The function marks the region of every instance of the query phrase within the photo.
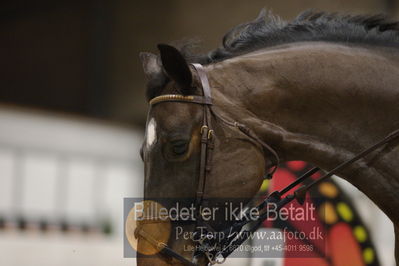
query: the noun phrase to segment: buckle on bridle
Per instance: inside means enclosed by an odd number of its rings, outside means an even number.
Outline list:
[[[207,125],[203,125],[200,130],[200,132],[202,135],[204,131],[207,130],[207,139],[211,139],[214,133],[214,130],[210,129],[209,128]]]
[[[200,130],[200,132],[202,135],[204,130],[209,130],[208,126],[207,125],[203,125]]]
[[[210,139],[212,138],[214,130],[213,132],[213,130],[209,130],[208,133],[207,138]]]

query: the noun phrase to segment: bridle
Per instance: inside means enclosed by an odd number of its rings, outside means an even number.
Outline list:
[[[320,169],[316,166],[280,191],[274,191],[256,207],[260,214],[255,221],[244,218],[235,221],[229,226],[221,231],[225,237],[224,239],[210,237],[214,234],[207,234],[203,230],[195,232],[196,239],[193,240],[201,247],[194,254],[192,262],[169,247],[166,243],[158,241],[142,228],[142,226],[138,226],[135,231],[136,238],[141,237],[156,247],[161,254],[176,259],[185,265],[196,266],[195,259],[199,255],[204,254],[211,265],[223,263],[228,256],[249,237],[251,233],[255,232],[267,218],[269,214],[267,208],[269,204],[274,204],[277,211],[294,200],[303,205],[307,191],[322,181],[332,176],[351,164],[384,145],[390,142],[399,136],[399,130],[395,130],[384,138],[378,142],[346,161],[337,166],[319,178],[314,180],[306,185],[301,186],[292,193],[283,197],[289,191],[307,179]],[[243,124],[226,119],[213,110],[212,105],[211,89],[209,83],[206,73],[202,65],[198,64],[191,64],[196,71],[201,83],[202,95],[185,95],[175,94],[163,95],[153,98],[150,102],[150,106],[165,102],[183,102],[202,105],[203,109],[203,119],[200,131],[201,136],[200,147],[200,164],[197,189],[194,204],[196,212],[194,221],[197,228],[202,221],[199,211],[203,201],[207,176],[212,168],[212,154],[214,147],[214,130],[211,123],[213,118],[229,126],[236,128],[250,139],[254,143],[261,148],[265,154],[265,158],[272,154],[273,160],[272,171],[267,174],[266,178],[271,178],[279,165],[279,157],[276,151],[271,147],[260,139],[252,130]],[[250,229],[243,230],[243,227],[251,223]],[[151,221],[145,222],[157,222],[156,219]],[[206,227],[212,229],[208,224]],[[237,234],[230,234],[234,232]]]

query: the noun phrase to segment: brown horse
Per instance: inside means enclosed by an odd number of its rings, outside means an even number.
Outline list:
[[[223,46],[205,56],[196,56],[167,45],[159,45],[160,56],[148,53],[141,54],[145,74],[149,79],[147,91],[148,100],[163,94],[201,95],[202,91],[197,71],[188,64],[194,62],[202,63],[210,83],[214,110],[223,117],[240,122],[251,128],[260,139],[271,146],[283,161],[304,160],[327,170],[344,161],[399,127],[399,24],[391,22],[380,16],[345,16],[322,13],[305,12],[289,23],[262,12],[256,20],[235,27],[224,37]],[[203,111],[200,105],[183,102],[165,102],[152,107],[148,114],[146,137],[142,150],[142,155],[145,165],[145,198],[163,197],[168,198],[195,198],[199,168]],[[220,122],[217,117],[212,116],[214,147],[211,172],[206,177],[204,198],[254,197],[268,168],[272,163],[272,158],[266,156],[261,148],[240,131]],[[399,230],[399,148],[397,139],[340,172],[339,176],[347,180],[363,192],[387,214],[394,224],[398,248]],[[159,254],[149,258],[139,256],[138,265],[166,265],[180,263]],[[173,231],[167,245],[190,261],[194,253],[183,249],[184,241],[173,241]],[[198,263],[204,266],[207,262],[206,258],[199,258]],[[139,239],[139,245],[145,245],[145,240]],[[159,229],[163,224],[151,225]],[[399,256],[398,249],[395,254],[398,261]]]

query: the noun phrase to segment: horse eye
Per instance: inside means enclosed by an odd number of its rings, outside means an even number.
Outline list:
[[[176,140],[178,141],[174,141],[170,144],[172,144],[172,149],[174,154],[178,155],[182,155],[187,151],[188,143],[187,141],[183,140]]]

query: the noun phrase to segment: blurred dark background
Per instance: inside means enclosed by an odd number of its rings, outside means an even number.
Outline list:
[[[144,97],[145,82],[138,56],[139,51],[155,52],[156,44],[184,38],[197,37],[202,40],[204,50],[212,49],[219,45],[222,37],[229,28],[256,17],[261,8],[265,7],[286,19],[291,19],[305,9],[314,8],[319,10],[364,13],[386,13],[391,16],[396,16],[399,11],[399,0],[268,0],[236,1],[238,0],[196,1],[170,0],[166,1],[88,0],[84,1],[62,0],[39,0],[35,1],[5,1],[1,4],[0,45],[0,104],[30,107],[58,112],[70,113],[133,125],[143,125],[147,106]]]

